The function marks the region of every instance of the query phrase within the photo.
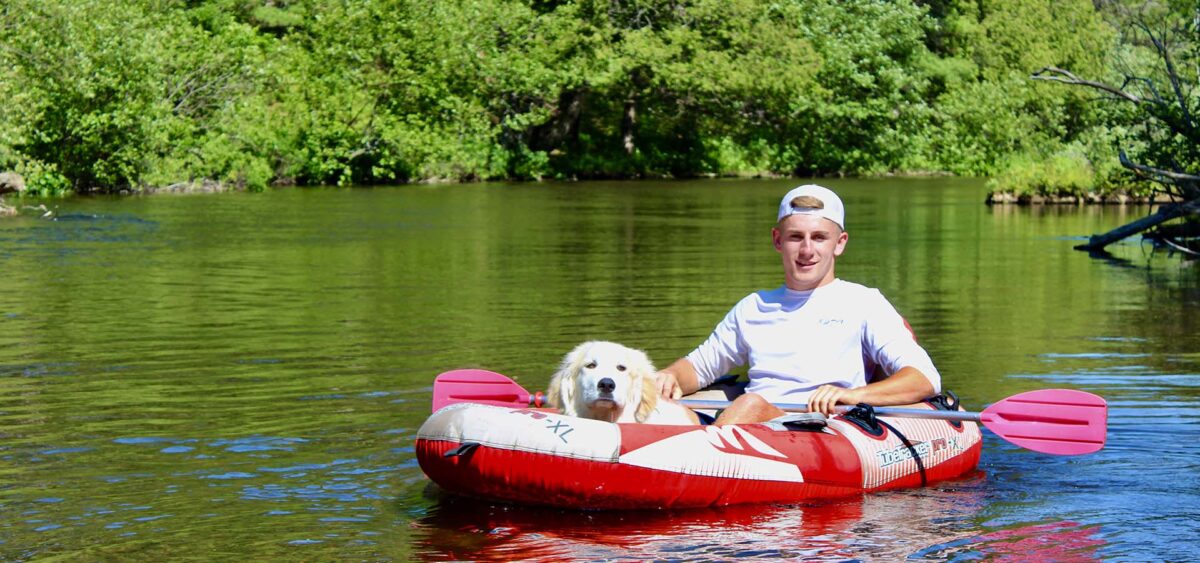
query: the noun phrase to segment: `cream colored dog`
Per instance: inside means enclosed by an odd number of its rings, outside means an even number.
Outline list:
[[[644,352],[608,341],[590,341],[582,344],[566,355],[558,372],[553,376],[547,394],[551,404],[557,407],[566,415],[611,422],[640,422],[656,424],[698,424],[698,419],[693,412],[679,404],[659,396],[655,380],[656,370]]]

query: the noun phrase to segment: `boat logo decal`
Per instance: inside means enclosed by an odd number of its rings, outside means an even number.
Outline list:
[[[554,434],[564,443],[569,443],[566,436],[573,432],[574,428],[563,419],[557,419],[545,413],[527,409],[518,409],[511,411],[515,414],[521,414],[526,415],[536,420],[544,420],[546,424],[545,428],[550,430]]]
[[[710,425],[704,427],[709,442],[718,450],[730,453],[745,453],[748,448],[759,454],[773,457],[786,458],[786,456],[745,430],[737,426],[720,426]]]
[[[913,443],[913,448],[922,459],[947,449],[958,451],[963,449],[957,435],[946,438],[937,438],[929,441]],[[913,455],[908,446],[902,444],[888,450],[881,450],[876,452],[880,462],[881,469],[912,459]]]

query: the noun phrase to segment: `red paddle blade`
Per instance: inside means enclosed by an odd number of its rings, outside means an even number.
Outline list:
[[[530,405],[530,393],[510,378],[501,374],[485,370],[475,369],[451,370],[439,375],[434,380],[432,408],[434,412],[450,404],[466,402],[513,407],[524,407]]]
[[[1090,453],[1100,450],[1105,445],[1107,410],[1106,402],[1099,396],[1082,391],[1061,389],[1048,389],[1021,393],[995,403],[981,413],[981,422],[992,431],[1009,442],[1034,451],[1059,455],[1074,455]]]

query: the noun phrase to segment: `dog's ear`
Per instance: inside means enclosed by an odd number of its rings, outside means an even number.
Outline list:
[[[560,371],[555,373],[551,380],[547,390],[547,401],[549,406],[561,409],[563,404],[566,403],[560,397],[562,386],[563,372]]]
[[[648,376],[642,376],[641,386],[634,386],[634,389],[641,394],[639,405],[635,413],[635,419],[639,422],[644,422],[656,408],[659,397],[657,385],[652,373]]]
[[[644,422],[656,408],[659,397],[657,384],[655,376],[656,370],[646,355],[640,351],[635,351],[631,356],[630,369],[635,383],[632,387],[631,392],[641,395],[630,399],[638,400],[638,407],[635,413],[635,419],[639,422]]]
[[[575,380],[584,361],[590,343],[585,343],[578,346],[564,357],[559,369],[552,378],[547,394],[551,405],[556,407],[564,414],[576,414],[568,411],[574,406]]]

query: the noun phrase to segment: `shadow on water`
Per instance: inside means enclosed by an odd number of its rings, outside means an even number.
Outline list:
[[[1130,259],[1122,257],[1118,257],[1105,250],[1089,250],[1087,253],[1089,257],[1118,267],[1129,268],[1135,268],[1139,267]]]

